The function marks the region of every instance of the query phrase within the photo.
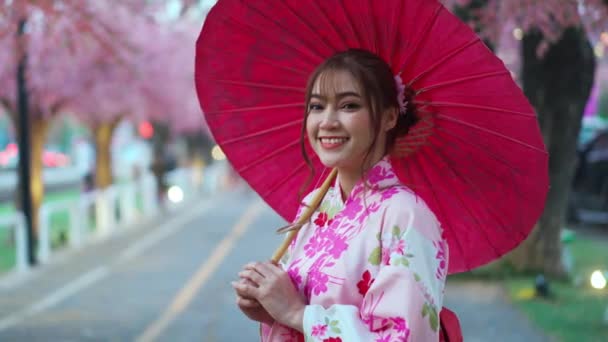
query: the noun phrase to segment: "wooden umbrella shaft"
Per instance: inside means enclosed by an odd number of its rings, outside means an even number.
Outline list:
[[[313,198],[311,202],[306,209],[294,224],[295,227],[300,227],[310,220],[311,217],[321,203],[337,174],[337,169],[334,168],[330,173]],[[275,263],[278,263],[285,253],[291,243],[297,235],[300,228],[298,228],[290,231],[279,248],[274,253],[271,260]]]

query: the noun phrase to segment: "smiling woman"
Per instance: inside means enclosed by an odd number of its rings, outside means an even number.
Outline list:
[[[415,110],[401,110],[404,104],[400,103],[398,93],[390,67],[376,55],[364,50],[352,49],[343,53],[339,53],[328,59],[313,72],[308,83],[306,94],[306,108],[301,143],[304,157],[313,173],[314,168],[305,151],[304,128],[309,142],[317,156],[326,167],[338,169],[344,198],[348,194],[356,182],[362,177],[363,173],[392,150],[397,137],[407,134],[410,126],[417,122]]]
[[[323,166],[337,170],[337,179],[324,197],[312,220],[303,226],[278,267],[271,263],[248,264],[240,274],[241,282],[234,284],[240,308],[251,318],[263,323],[263,341],[283,341],[282,336],[304,336],[311,341],[368,341],[389,339],[435,341],[439,340],[439,318],[448,263],[448,248],[439,223],[427,205],[398,180],[387,155],[393,149],[396,137],[406,133],[412,123],[416,122],[415,111],[407,111],[406,104],[389,66],[378,56],[365,50],[351,49],[332,56],[317,68],[308,81],[303,130],[301,140],[303,151],[306,137]],[[298,215],[307,207],[317,190],[306,197]],[[312,168],[309,157],[305,156]]]
[[[271,261],[246,264],[234,286],[239,307],[251,319],[262,323],[262,341],[436,341],[449,335],[449,341],[459,341],[458,326],[442,305],[446,274],[467,271],[503,256],[524,240],[541,214],[548,187],[547,170],[548,160],[534,111],[506,68],[473,31],[435,0],[263,1],[219,0],[207,17],[197,44],[196,67],[197,94],[211,131],[235,170],[285,219],[292,222],[290,237]],[[305,182],[307,174],[313,175],[302,189],[309,194],[302,201],[295,190]]]

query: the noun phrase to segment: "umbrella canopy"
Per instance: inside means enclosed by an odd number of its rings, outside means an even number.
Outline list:
[[[200,103],[212,133],[237,171],[266,202],[287,220],[292,220],[299,204],[297,191],[304,183],[310,173],[301,154],[299,143],[305,107],[305,87],[309,76],[318,65],[335,53],[352,48],[366,49],[382,57],[402,79],[421,119],[406,137],[399,139],[392,161],[402,182],[423,198],[441,222],[450,248],[450,273],[466,271],[500,257],[524,240],[542,212],[548,187],[548,158],[534,111],[504,65],[465,24],[434,0],[348,0],[301,1],[297,0],[270,0],[264,1],[220,0],[208,15],[197,44],[195,79]],[[317,179],[326,172],[318,159],[313,157]],[[307,145],[308,154],[313,156],[312,149]]]

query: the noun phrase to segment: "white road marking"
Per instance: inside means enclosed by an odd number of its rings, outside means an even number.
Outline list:
[[[51,293],[39,301],[19,311],[0,319],[0,331],[4,330],[20,323],[28,317],[42,312],[64,301],[70,297],[98,282],[109,275],[112,267],[129,260],[141,254],[169,235],[173,234],[186,227],[186,224],[198,216],[210,210],[212,207],[209,202],[205,202],[202,206],[195,206],[190,211],[184,212],[179,212],[179,215],[166,222],[156,230],[148,235],[132,244],[120,254],[118,258],[108,265],[101,265],[90,271],[82,275]]]
[[[174,298],[170,305],[160,317],[146,328],[142,334],[135,340],[138,342],[150,342],[156,340],[169,325],[184,311],[220,264],[232,249],[237,240],[244,234],[249,226],[262,211],[264,207],[261,201],[256,201],[247,210],[233,228],[229,235],[224,238],[215,249],[210,256],[201,266],[194,275],[179,292]]]
[[[24,309],[1,320],[0,321],[0,331],[19,323],[26,318],[41,312],[63,301],[73,295],[90,286],[96,282],[106,277],[109,273],[109,269],[104,265],[84,274],[73,281],[53,292],[38,302]]]
[[[124,262],[132,259],[138,256],[155,244],[182,229],[189,222],[199,215],[210,210],[212,205],[208,202],[201,207],[198,207],[185,215],[177,216],[174,220],[151,233],[145,236],[140,240],[130,246],[119,255],[117,262]]]

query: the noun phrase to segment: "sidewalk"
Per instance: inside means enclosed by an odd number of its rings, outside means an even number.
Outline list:
[[[449,281],[446,290],[446,298],[444,305],[453,311],[458,315],[463,332],[464,341],[469,342],[485,341],[504,342],[522,341],[523,342],[552,341],[529,323],[526,317],[509,303],[503,289],[500,284],[475,281]]]

